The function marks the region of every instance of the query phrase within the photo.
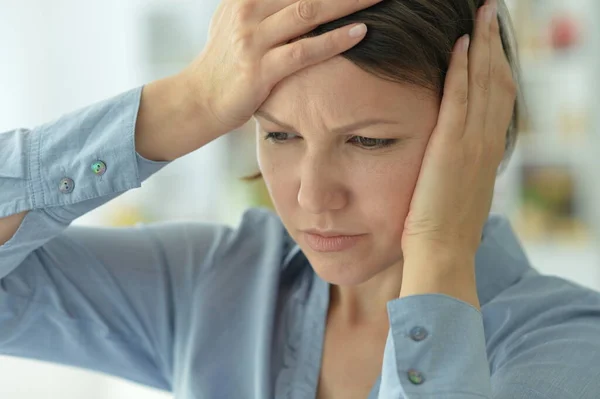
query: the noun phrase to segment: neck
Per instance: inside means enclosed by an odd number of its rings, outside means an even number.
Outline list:
[[[375,324],[388,323],[387,306],[387,302],[398,298],[401,290],[402,280],[403,263],[399,262],[380,272],[365,282],[358,285],[350,286],[345,286],[331,285],[330,290],[330,298],[329,313],[334,314],[338,322],[347,326],[348,328]]]

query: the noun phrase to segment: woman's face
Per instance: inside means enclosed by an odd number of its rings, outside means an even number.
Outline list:
[[[256,113],[258,163],[276,210],[289,233],[300,246],[317,274],[326,281],[338,285],[354,285],[362,283],[391,266],[402,266],[401,236],[427,143],[438,117],[439,99],[432,92],[386,81],[363,71],[341,56],[308,68],[281,81]],[[332,239],[323,242],[304,232],[310,229],[332,232],[336,235],[361,235],[355,238],[339,240],[343,244],[336,248]],[[276,132],[265,139],[268,132]],[[345,129],[349,125],[356,125],[351,129]]]

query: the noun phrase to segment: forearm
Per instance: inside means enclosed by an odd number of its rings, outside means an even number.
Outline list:
[[[198,149],[219,137],[227,132],[208,111],[199,89],[191,90],[190,82],[185,79],[182,74],[178,74],[144,85],[136,126],[135,138],[136,142],[136,150],[141,156],[154,161],[172,161]]]
[[[413,295],[439,293],[447,295],[468,303],[480,311],[480,304],[477,292],[475,272],[475,261],[474,256],[450,255],[442,257],[437,254],[414,257],[405,259],[400,297]]]

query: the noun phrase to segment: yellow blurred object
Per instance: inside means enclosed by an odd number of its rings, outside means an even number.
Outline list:
[[[261,178],[251,183],[252,187],[254,201],[253,205],[257,206],[264,207],[274,210],[274,207],[271,200],[269,192],[263,179]]]
[[[581,139],[585,138],[585,132],[590,131],[589,114],[583,110],[569,110],[562,108],[558,114],[558,124],[561,137],[567,139]]]
[[[149,222],[150,220],[144,216],[140,209],[136,207],[128,205],[119,205],[114,208],[107,218],[107,224],[110,226],[119,227],[132,226],[140,222]]]

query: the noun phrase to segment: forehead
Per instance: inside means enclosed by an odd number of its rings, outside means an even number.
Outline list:
[[[425,118],[433,112],[437,113],[438,99],[433,93],[425,89],[382,79],[361,69],[351,62],[342,57],[335,57],[329,60],[304,69],[284,79],[276,85],[260,109],[286,123],[297,124],[313,120],[317,122],[330,123],[351,122],[354,118],[375,117],[396,118],[405,122],[407,118],[416,120]]]

